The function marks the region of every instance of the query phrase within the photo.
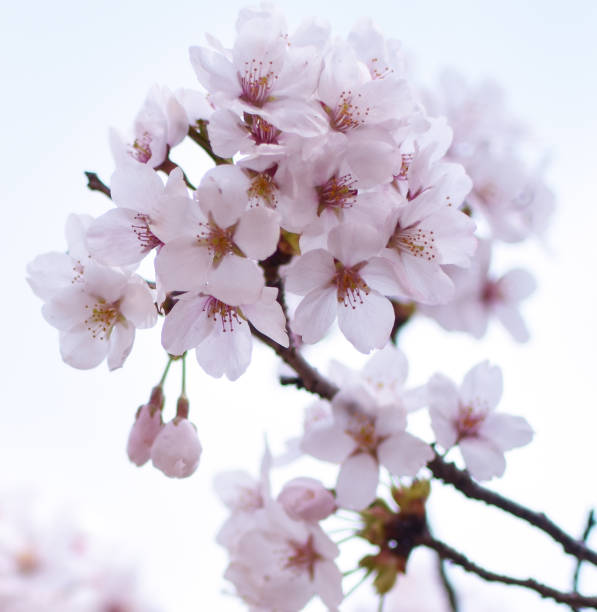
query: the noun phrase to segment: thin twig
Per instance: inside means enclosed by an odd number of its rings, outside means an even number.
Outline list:
[[[159,165],[155,167],[155,171],[161,171],[168,175],[176,168],[180,168],[182,173],[183,179],[187,187],[192,190],[196,190],[196,187],[190,182],[188,178],[184,172],[177,163],[173,162],[167,155],[163,162]]]
[[[593,508],[589,513],[587,520],[586,525],[581,538],[582,542],[586,543],[593,528],[596,524],[594,513],[595,513]],[[583,560],[579,559],[576,564],[575,571],[573,577],[573,591],[578,594],[578,586],[580,574],[580,570]],[[575,612],[579,612],[579,609],[575,607],[570,608]]]
[[[473,480],[467,472],[460,470],[453,464],[445,461],[437,455],[427,466],[435,477],[453,486],[468,497],[499,508],[510,514],[515,516],[538,528],[547,534],[555,541],[562,545],[566,553],[570,554],[579,559],[597,565],[597,552],[590,549],[583,542],[576,539],[565,532],[543,513],[531,510],[497,493],[479,485]]]
[[[85,175],[88,181],[87,186],[90,190],[95,191],[99,191],[111,199],[111,191],[109,187],[103,183],[95,172],[85,171]]]
[[[534,591],[544,598],[552,599],[559,603],[572,605],[582,608],[588,608],[597,609],[597,597],[591,597],[583,596],[577,593],[567,593],[559,591],[541,583],[534,579],[520,579],[491,572],[471,561],[463,554],[457,551],[446,544],[431,537],[422,539],[420,544],[436,551],[441,558],[451,561],[469,572],[473,573],[486,580],[526,588]]]
[[[447,573],[444,560],[439,554],[438,557],[438,570],[441,583],[448,599],[450,611],[453,612],[458,612],[459,609],[457,596],[454,588]]]

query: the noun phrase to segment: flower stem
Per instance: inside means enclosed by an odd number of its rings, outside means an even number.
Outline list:
[[[171,364],[174,359],[173,358],[169,356],[165,369],[158,385],[161,388],[164,384],[170,368]]]

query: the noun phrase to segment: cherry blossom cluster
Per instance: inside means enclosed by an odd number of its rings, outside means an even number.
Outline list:
[[[0,504],[0,608],[5,612],[30,612],[34,611],[55,612],[112,612],[118,610],[130,612],[149,612],[158,610],[141,591],[135,574],[126,563],[114,561],[98,542],[66,515],[38,500],[17,496],[5,496]]]

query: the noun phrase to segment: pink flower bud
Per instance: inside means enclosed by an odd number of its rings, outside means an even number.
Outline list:
[[[154,466],[170,477],[181,478],[188,477],[196,470],[202,449],[197,434],[195,426],[185,418],[176,417],[164,426],[155,440],[151,449],[151,458]]]
[[[283,507],[287,514],[293,519],[314,522],[324,519],[334,512],[336,508],[335,498],[319,481],[309,478],[296,478],[286,484],[280,493],[277,500]]]
[[[152,446],[163,425],[161,417],[161,411],[150,403],[140,407],[129,435],[127,446],[127,453],[130,460],[137,465],[141,466],[149,460]]]

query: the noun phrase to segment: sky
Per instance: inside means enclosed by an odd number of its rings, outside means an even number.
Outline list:
[[[3,318],[1,462],[0,491],[28,488],[54,500],[65,500],[139,563],[148,587],[167,612],[205,609],[242,610],[221,578],[227,560],[212,538],[226,515],[212,488],[213,474],[222,469],[258,469],[264,432],[276,450],[300,428],[303,407],[311,400],[305,394],[275,386],[277,363],[265,347],[257,347],[250,370],[236,383],[208,378],[195,363],[190,382],[191,411],[205,449],[198,472],[186,481],[170,481],[151,468],[137,469],[126,460],[125,443],[137,406],[145,401],[165,365],[156,330],[141,334],[124,369],[109,374],[105,366],[81,373],[60,362],[56,332],[42,320],[39,303],[25,282],[25,264],[41,252],[65,249],[63,226],[69,212],[98,215],[107,210],[107,199],[86,189],[83,170],[94,170],[107,180],[113,169],[107,138],[110,125],[126,132],[152,83],[194,88],[196,81],[187,56],[189,45],[203,44],[205,30],[229,44],[232,40],[235,15],[245,2],[134,1],[58,2],[12,3],[1,10],[0,39],[4,86],[2,100],[4,145],[0,151],[5,232],[3,273],[8,289],[1,306]],[[526,346],[517,345],[496,325],[480,343],[459,334],[447,334],[429,321],[419,320],[406,330],[401,344],[409,359],[413,385],[439,370],[458,379],[473,365],[486,357],[502,367],[506,384],[501,409],[526,416],[537,432],[534,443],[510,455],[506,477],[490,486],[537,509],[543,509],[572,533],[580,533],[589,508],[597,505],[594,450],[597,344],[595,272],[597,212],[597,78],[597,2],[513,1],[340,2],[278,2],[292,27],[313,14],[329,20],[336,34],[344,36],[359,17],[370,16],[389,37],[402,39],[417,75],[430,84],[443,67],[453,67],[471,79],[492,78],[505,89],[508,108],[529,126],[547,158],[549,182],[557,196],[558,208],[545,241],[502,253],[502,263],[527,266],[537,277],[539,288],[524,310],[533,338]],[[438,485],[431,511],[438,533],[493,569],[526,575],[533,573],[558,587],[569,588],[573,566],[548,539]],[[561,608],[524,593],[467,580],[455,569],[454,579],[474,602],[502,601],[513,610],[556,610]],[[340,351],[354,365],[363,359],[335,342],[311,353],[319,368]],[[365,587],[346,601],[341,610],[368,609],[371,595]],[[198,176],[210,166],[201,160],[194,169]],[[586,570],[586,588],[595,577]],[[173,406],[176,382],[168,395]]]

